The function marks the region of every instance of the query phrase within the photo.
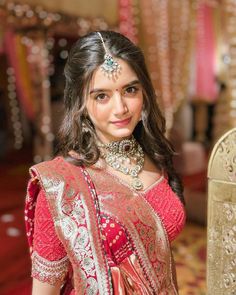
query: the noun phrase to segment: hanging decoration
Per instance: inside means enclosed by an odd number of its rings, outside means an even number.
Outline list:
[[[218,100],[215,111],[214,122],[214,141],[216,142],[226,131],[235,127],[236,125],[236,84],[235,80],[236,74],[236,32],[235,28],[236,20],[236,2],[229,0],[222,0],[219,12],[218,19],[220,31],[219,30],[220,38],[219,36],[220,42],[219,51],[220,51],[218,63],[219,63],[218,70],[218,75],[217,77],[220,88]]]
[[[158,99],[166,119],[167,132],[171,130],[174,120],[174,115],[180,105],[186,97],[189,71],[188,67],[189,63],[193,37],[194,3],[187,0],[178,1],[178,0],[165,1],[159,0],[140,0],[140,13],[143,31],[145,35],[146,52],[147,60]]]
[[[24,30],[27,35],[28,31],[37,29],[40,30],[46,30],[49,35],[53,35],[57,33],[66,36],[82,36],[90,31],[97,30],[104,30],[108,29],[108,25],[106,21],[102,18],[98,17],[90,18],[86,18],[69,15],[59,12],[54,12],[48,11],[41,6],[37,5],[31,5],[8,1],[4,1],[2,4],[0,1],[0,11],[1,21],[0,25],[14,28],[18,30]],[[110,29],[117,30],[117,27],[110,27]]]
[[[14,148],[17,149],[21,149],[23,144],[23,140],[22,127],[20,115],[20,109],[17,98],[16,91],[16,78],[14,69],[10,66],[7,70],[7,78],[8,84],[7,86],[9,103],[11,119],[12,127],[13,127],[14,143]]]
[[[34,161],[39,162],[43,160],[48,160],[52,154],[53,150],[53,145],[54,135],[51,129],[51,100],[50,89],[49,70],[50,66],[49,55],[49,51],[47,47],[47,43],[45,41],[45,35],[41,32],[32,38],[26,37],[22,40],[27,48],[28,54],[28,61],[31,71],[31,81],[33,89],[33,95],[34,99],[38,106],[36,110],[36,114],[35,127],[36,133],[34,137]]]
[[[138,31],[137,26],[139,22],[139,17],[138,0],[119,0],[119,31],[126,36],[135,43],[139,42],[138,41]]]
[[[236,1],[223,0],[224,5],[223,16],[225,26],[227,46],[227,51],[223,57],[223,61],[225,65],[226,69],[225,73],[226,77],[227,90],[228,100],[230,123],[231,128],[236,126],[236,84],[235,80],[236,74],[236,32],[235,28],[236,20]]]
[[[195,53],[195,70],[196,72],[194,81],[195,85],[192,94],[195,99],[200,100],[204,100],[210,102],[214,101],[217,97],[216,72],[216,41],[214,29],[213,12],[214,8],[202,2],[198,6],[197,10],[196,23],[196,30]]]
[[[9,80],[14,80],[15,86],[9,84],[9,102],[11,107],[12,121],[15,139],[14,148],[21,148],[23,141],[23,129],[22,129],[20,112],[24,112],[28,119],[33,123],[34,135],[33,134],[34,161],[38,162],[49,159],[53,155],[54,134],[52,128],[51,113],[52,101],[50,80],[54,73],[54,53],[55,39],[59,37],[60,56],[61,60],[66,60],[68,53],[67,46],[67,38],[76,40],[75,39],[94,30],[104,30],[108,29],[117,30],[117,28],[109,27],[105,20],[99,17],[90,19],[89,18],[77,17],[57,12],[48,11],[40,6],[34,6],[7,1],[2,1],[0,4],[0,34],[4,42],[3,46],[0,45],[1,54],[7,54],[9,66]]]

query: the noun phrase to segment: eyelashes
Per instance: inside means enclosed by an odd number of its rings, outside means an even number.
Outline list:
[[[130,86],[126,88],[125,92],[129,94],[133,94],[132,93],[134,94],[138,92],[139,88],[136,86]]]
[[[140,89],[139,87],[135,86],[131,86],[127,87],[124,91],[122,91],[121,95],[124,96],[132,97],[132,95],[135,95]],[[105,101],[109,99],[110,97],[107,93],[103,92],[98,94],[94,97],[95,100],[100,101]]]
[[[101,93],[95,96],[95,100],[101,101],[106,99],[107,98],[109,97],[104,93]]]

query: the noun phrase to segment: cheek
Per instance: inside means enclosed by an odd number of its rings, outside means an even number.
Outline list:
[[[138,117],[141,113],[143,108],[143,99],[140,99],[135,102],[131,103],[131,108],[133,112],[133,113],[137,114]]]
[[[91,119],[96,125],[100,123],[101,123],[108,118],[108,114],[110,113],[105,110],[107,109],[102,106],[98,105],[92,109],[89,114]]]

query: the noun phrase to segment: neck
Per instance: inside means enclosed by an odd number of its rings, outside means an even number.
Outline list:
[[[125,137],[120,139],[109,141],[103,141],[100,139],[98,139],[98,144],[99,146],[103,145],[103,146],[115,143],[117,143],[121,142],[125,140],[130,140],[134,138],[134,136],[132,135],[128,136],[130,137]]]

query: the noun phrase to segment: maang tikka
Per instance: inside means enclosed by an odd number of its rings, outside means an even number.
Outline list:
[[[100,38],[105,51],[104,60],[103,65],[102,63],[101,68],[104,74],[109,78],[117,78],[117,77],[121,70],[121,67],[119,63],[115,61],[113,57],[109,52],[105,45],[105,43],[102,36],[100,32],[97,32]]]

